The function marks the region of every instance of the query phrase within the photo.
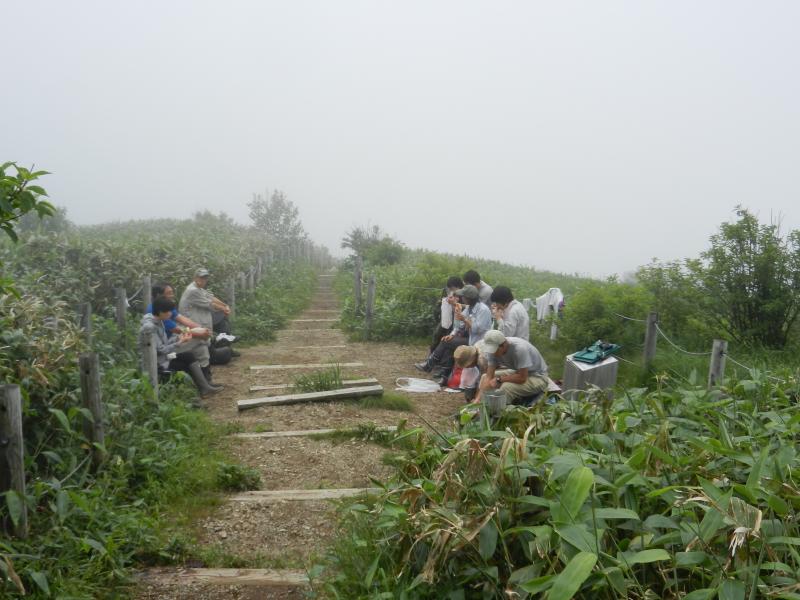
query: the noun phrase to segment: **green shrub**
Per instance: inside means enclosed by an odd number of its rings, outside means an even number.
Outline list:
[[[800,558],[795,549],[800,540],[800,497],[792,475],[800,466],[795,440],[800,431],[796,410],[799,372],[779,383],[765,376],[732,382],[721,393],[661,379],[657,390],[632,389],[612,399],[599,395],[588,401],[565,402],[529,409],[510,407],[490,431],[467,418],[463,432],[441,436],[418,432],[416,444],[398,461],[398,471],[376,498],[341,506],[342,525],[326,561],[322,585],[327,593],[336,598],[401,597],[410,599],[531,597],[605,599],[630,598],[732,598],[783,597],[800,583]]]
[[[220,463],[218,468],[217,479],[217,484],[220,489],[227,491],[246,491],[259,489],[261,485],[261,480],[260,473],[256,469],[236,464]]]

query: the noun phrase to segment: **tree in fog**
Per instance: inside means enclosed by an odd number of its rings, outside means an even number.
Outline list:
[[[299,218],[299,212],[297,207],[287,199],[285,194],[279,190],[275,190],[269,200],[259,195],[255,196],[253,200],[248,203],[249,215],[255,228],[260,230],[280,243],[289,243],[300,240],[305,240],[307,235]]]

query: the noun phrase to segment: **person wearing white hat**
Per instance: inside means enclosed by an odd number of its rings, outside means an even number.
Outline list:
[[[479,402],[483,391],[498,389],[505,394],[510,404],[529,404],[548,387],[547,365],[539,351],[526,340],[514,337],[507,337],[497,330],[491,330],[484,336],[480,350],[487,360],[487,371],[481,378],[478,395],[475,401]]]

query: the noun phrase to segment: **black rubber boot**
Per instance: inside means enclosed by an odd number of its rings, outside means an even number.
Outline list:
[[[215,386],[210,384],[204,375],[203,370],[197,362],[193,362],[188,368],[188,372],[199,392],[202,397],[208,396],[216,393],[224,389],[223,386]]]

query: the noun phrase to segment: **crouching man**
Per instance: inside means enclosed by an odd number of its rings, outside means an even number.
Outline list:
[[[498,389],[505,394],[510,404],[530,405],[548,388],[547,365],[538,350],[526,340],[514,337],[507,337],[497,330],[492,330],[486,334],[481,345],[481,349],[487,360],[487,371],[481,378],[476,402],[480,401],[482,395],[485,391]]]

